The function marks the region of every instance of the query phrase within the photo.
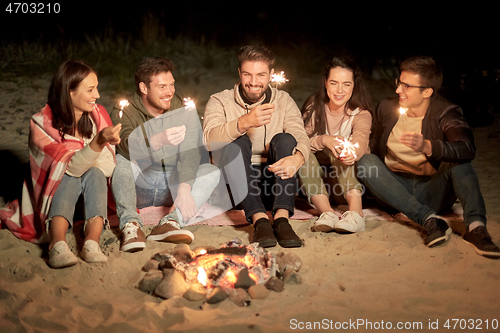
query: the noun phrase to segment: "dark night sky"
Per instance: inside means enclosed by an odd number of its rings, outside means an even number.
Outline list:
[[[293,43],[298,44],[313,41],[334,50],[340,49],[347,50],[366,59],[397,58],[419,53],[433,56],[443,64],[463,71],[499,68],[500,51],[497,45],[500,30],[493,5],[486,7],[476,6],[462,9],[456,7],[437,10],[431,5],[417,2],[407,3],[402,8],[400,3],[395,7],[366,6],[358,2],[348,5],[329,2],[320,6],[311,1],[293,5],[288,2],[284,5],[280,2],[262,2],[251,6],[242,1],[184,1],[166,4],[149,4],[143,1],[138,4],[102,5],[103,2],[88,1],[70,4],[62,3],[60,14],[8,14],[3,7],[0,18],[0,40],[19,40],[42,36],[45,40],[61,38],[61,28],[69,39],[78,39],[111,26],[115,33],[126,33],[135,37],[144,15],[149,12],[154,14],[165,28],[166,34],[174,38],[180,34],[198,39],[204,36],[206,40],[212,40],[222,45],[240,45],[255,40],[260,40],[269,45]]]

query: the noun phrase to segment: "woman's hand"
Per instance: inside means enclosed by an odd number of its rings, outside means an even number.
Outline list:
[[[114,126],[110,126],[103,129],[96,135],[90,144],[89,144],[94,151],[98,152],[102,151],[102,150],[107,143],[113,145],[117,145],[122,141],[119,135],[122,126],[121,123]]]
[[[343,140],[343,136],[324,135],[322,138],[323,145],[324,147],[329,149],[333,154],[335,158],[339,159],[340,157],[341,149],[339,140]]]

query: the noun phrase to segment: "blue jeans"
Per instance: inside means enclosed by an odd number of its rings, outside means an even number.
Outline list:
[[[116,209],[119,220],[119,226],[122,230],[126,223],[132,221],[136,221],[142,226],[143,222],[138,213],[137,209],[153,206],[173,206],[176,195],[176,190],[178,185],[176,172],[148,171],[144,172],[134,163],[119,154],[116,157],[117,162],[112,179],[112,186],[113,194],[116,205]],[[195,180],[192,186],[191,193],[198,209],[207,201],[219,181],[220,173],[217,167],[207,163],[199,166]],[[182,226],[186,223],[177,207],[172,213],[168,214],[166,218],[176,220]]]
[[[274,136],[269,145],[269,150],[267,162],[261,165],[252,165],[251,159],[252,155],[252,143],[248,136],[244,135],[235,140],[230,144],[222,148],[221,160],[217,163],[221,167],[228,165],[241,153],[245,170],[243,175],[241,170],[229,170],[225,167],[226,177],[229,184],[237,184],[246,181],[246,187],[248,192],[241,203],[244,210],[247,221],[252,222],[251,217],[257,213],[264,212],[271,209],[274,214],[277,209],[287,209],[291,217],[294,212],[295,197],[297,189],[297,184],[296,175],[289,179],[283,180],[279,177],[275,177],[273,172],[268,171],[268,166],[274,163],[284,157],[291,156],[293,151],[297,144],[295,138],[291,135],[287,133],[279,133]]]
[[[474,169],[471,163],[463,163],[459,164],[442,162],[436,173],[431,176],[420,176],[407,173],[396,173],[392,171],[376,156],[372,154],[366,154],[358,162],[358,178],[363,182],[375,199],[403,213],[410,219],[423,226],[428,218],[433,214],[444,214],[449,213],[458,196],[463,209],[464,224],[467,226],[473,222],[478,221],[486,224],[486,210],[484,200],[480,191],[478,179]]]
[[[70,226],[73,227],[73,219],[76,204],[81,194],[83,194],[85,223],[91,218],[99,216],[103,218],[105,222],[105,226],[107,226],[107,181],[105,176],[101,170],[96,167],[92,167],[80,177],[73,177],[65,173],[52,199],[47,221],[49,221],[56,216],[62,216],[68,221]],[[47,232],[49,227],[49,223],[47,223]]]

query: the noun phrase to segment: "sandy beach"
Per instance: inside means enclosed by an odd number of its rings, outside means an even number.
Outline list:
[[[137,286],[145,274],[142,267],[155,253],[172,248],[174,244],[147,241],[146,250],[135,253],[120,252],[121,233],[116,228],[106,231],[101,238],[101,246],[109,261],[103,264],[89,264],[81,260],[74,266],[63,269],[51,269],[47,264],[47,248],[17,239],[8,229],[0,229],[0,332],[218,332],[381,331],[401,329],[410,332],[462,332],[467,331],[500,332],[500,260],[492,260],[477,255],[472,247],[461,239],[465,230],[459,216],[450,220],[454,232],[446,246],[430,249],[423,244],[420,229],[410,222],[396,219],[373,206],[367,206],[366,231],[358,234],[314,233],[309,230],[315,219],[290,221],[296,231],[304,241],[304,246],[296,249],[270,248],[272,254],[292,252],[302,259],[301,284],[286,284],[283,293],[272,292],[264,299],[253,299],[247,307],[240,307],[228,300],[212,305],[202,301],[194,302],[178,297],[167,300],[141,292]],[[27,166],[27,141],[30,116],[44,106],[51,76],[15,78],[0,82],[0,152],[2,157],[0,195],[1,206],[20,195],[22,175]],[[495,123],[489,126],[473,128],[478,152],[473,164],[476,169],[487,207],[488,229],[496,244],[500,245],[500,129],[500,117],[497,113]],[[238,237],[247,245],[253,234],[252,225],[218,226],[195,225],[187,228],[196,236],[191,248],[198,246],[216,246]],[[199,110],[203,108],[210,94],[231,86],[238,77],[232,77],[211,87],[212,91],[199,95]],[[100,103],[109,111],[119,93],[107,90],[107,83],[103,78]],[[82,245],[72,231],[67,238],[74,252],[78,253]],[[317,86],[312,85],[301,96],[292,95],[299,105]],[[188,94],[197,87],[190,87],[183,90]]]

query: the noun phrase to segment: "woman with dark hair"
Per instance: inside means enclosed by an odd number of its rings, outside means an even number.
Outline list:
[[[355,163],[367,152],[372,119],[371,112],[371,101],[359,69],[349,57],[335,57],[325,67],[320,90],[308,97],[301,111],[303,115],[304,124],[310,140],[312,154],[307,162],[299,171],[299,176],[303,189],[306,193],[310,202],[322,213],[311,230],[327,232],[335,230],[339,232],[353,232],[364,231],[365,225],[362,209],[362,196],[364,189],[356,177]],[[332,180],[337,182],[331,189],[332,194],[343,195],[349,207],[339,220],[330,204],[329,194],[323,181],[325,174],[324,170],[320,167],[318,160],[331,164],[331,171],[328,175]],[[351,149],[342,149],[342,142],[349,141],[352,145]]]
[[[78,261],[65,240],[68,228],[73,225],[73,217],[77,200],[83,194],[85,221],[84,227],[85,239],[81,255],[86,262],[103,262],[108,258],[102,253],[98,244],[103,227],[107,222],[107,179],[111,176],[115,166],[115,145],[120,142],[119,134],[121,125],[113,126],[106,109],[94,102],[100,97],[97,88],[98,82],[95,70],[81,61],[69,60],[62,64],[54,75],[49,91],[47,105],[32,117],[30,125],[29,145],[31,178],[24,183],[21,207],[16,200],[0,213],[0,218],[17,237],[35,243],[49,242],[49,264],[53,269],[75,265]]]

